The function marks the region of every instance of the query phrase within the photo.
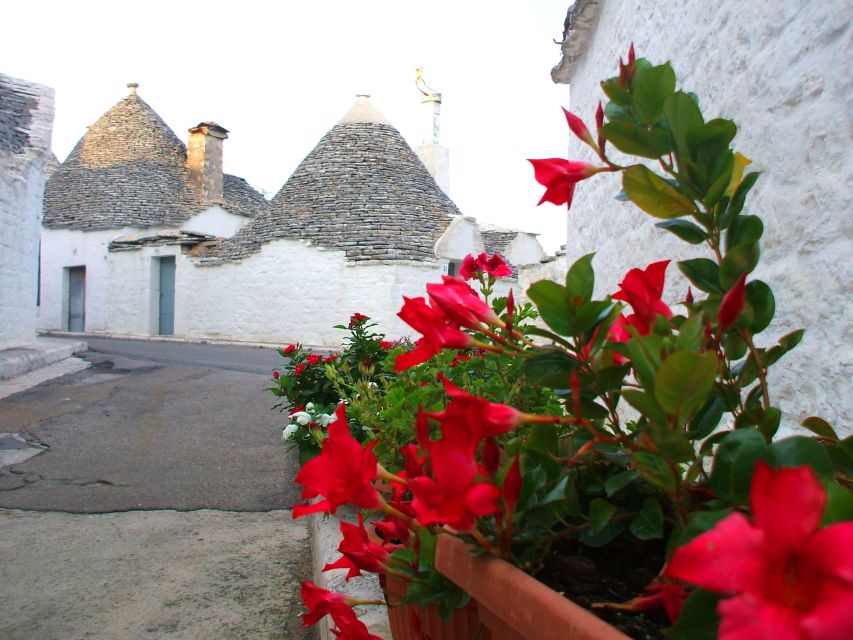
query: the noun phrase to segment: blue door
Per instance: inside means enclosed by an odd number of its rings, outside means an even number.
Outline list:
[[[159,260],[159,329],[158,333],[161,335],[173,335],[174,331],[174,309],[175,287],[175,256],[164,257]]]
[[[85,322],[85,267],[73,267],[68,269],[69,278],[68,331],[73,332],[84,332]]]

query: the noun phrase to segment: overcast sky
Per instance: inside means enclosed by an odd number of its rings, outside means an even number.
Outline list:
[[[552,83],[549,70],[559,62],[559,41],[570,0],[488,1],[345,1],[291,2],[150,0],[146,2],[40,1],[4,3],[0,47],[0,72],[50,86],[57,91],[53,147],[62,161],[91,123],[125,95],[127,82],[140,82],[139,93],[185,142],[188,128],[204,120],[213,120],[230,130],[224,157],[225,171],[245,178],[255,187],[273,195],[315,145],[352,105],[358,92],[369,92],[373,103],[414,147],[421,143],[425,117],[414,82],[416,67],[424,66],[426,82],[443,94],[441,143],[450,149],[450,194],[463,213],[481,221],[541,233],[540,240],[551,253],[565,242],[566,210],[547,204],[535,207],[543,189],[535,182],[526,158],[565,157],[569,137],[560,106],[568,106],[569,87]]]

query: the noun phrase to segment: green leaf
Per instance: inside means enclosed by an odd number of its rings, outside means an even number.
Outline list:
[[[682,422],[692,415],[704,404],[713,386],[717,370],[717,355],[711,351],[701,355],[687,351],[680,351],[671,355],[662,364],[655,378],[655,396],[658,402],[667,413],[679,416]]]
[[[660,222],[655,224],[656,227],[664,229],[672,233],[681,239],[691,244],[699,244],[705,241],[708,237],[706,232],[694,223],[683,219],[673,219]]]
[[[826,450],[832,461],[834,469],[838,473],[853,477],[853,435],[841,442],[826,445]]]
[[[710,435],[720,422],[725,408],[725,403],[722,397],[718,395],[712,395],[705,404],[689,423],[687,433],[688,437],[692,439],[702,439]]]
[[[677,263],[679,268],[686,277],[698,288],[706,293],[719,294],[726,292],[720,285],[719,274],[719,268],[716,263],[709,259],[705,258],[698,258],[682,261]]]
[[[671,461],[679,463],[692,460],[694,455],[694,450],[692,445],[684,433],[681,429],[673,430],[654,425],[647,427],[646,432],[654,443],[659,451]]]
[[[618,77],[613,77],[601,82],[601,87],[602,89],[609,99],[619,105],[627,105],[630,101],[630,97],[628,91],[620,85]]]
[[[746,196],[756,182],[760,174],[759,172],[749,172],[743,179],[735,191],[731,199],[727,208],[720,221],[720,228],[724,229],[731,225],[742,210],[744,205]]]
[[[756,424],[759,430],[767,439],[769,441],[774,437],[780,426],[782,414],[781,410],[775,407],[770,407],[765,411],[763,411],[760,421]]]
[[[571,335],[569,322],[572,313],[566,288],[553,281],[542,280],[533,284],[528,290],[527,295],[535,304],[543,321],[552,329],[561,335]]]
[[[575,261],[569,270],[566,277],[566,286],[570,299],[577,297],[583,302],[588,302],[591,298],[593,294],[594,284],[594,272],[592,266],[592,260],[595,254],[591,253],[582,257]],[[576,304],[573,306],[580,306]]]
[[[710,483],[710,487],[719,498],[734,506],[747,504],[753,474],[756,462],[761,458],[767,447],[764,436],[753,428],[744,428],[727,433],[718,446],[715,454]]]
[[[751,215],[737,217],[729,228],[726,234],[726,249],[741,244],[749,244],[757,242],[763,234],[763,223],[759,217]]]
[[[626,347],[630,355],[635,374],[639,383],[648,391],[653,391],[656,372],[654,363],[650,361],[645,350],[643,348],[643,342],[639,339],[635,338],[626,343]]]
[[[633,123],[619,120],[609,122],[603,125],[601,131],[604,137],[618,149],[627,154],[653,159],[657,159],[670,151],[665,135],[661,135],[661,132],[655,131],[650,132]]]
[[[656,454],[645,452],[638,452],[633,455],[638,469],[643,476],[649,483],[662,490],[668,493],[674,493],[676,489],[676,480],[672,470],[667,461],[661,456]]]
[[[601,498],[595,498],[590,502],[588,517],[590,534],[594,536],[601,532],[610,520],[617,510],[616,506]]]
[[[532,384],[545,386],[553,388],[564,389],[569,387],[571,373],[578,365],[578,361],[562,351],[549,351],[524,361],[524,371],[526,376]]]
[[[641,474],[635,470],[626,470],[611,476],[609,476],[605,482],[605,489],[607,497],[610,497],[623,489],[641,477]]]
[[[661,426],[666,426],[667,423],[664,411],[651,395],[642,391],[634,389],[626,389],[622,394],[623,397],[629,404],[655,423]]]
[[[751,244],[740,244],[730,248],[724,257],[720,265],[719,278],[720,283],[725,290],[729,290],[740,278],[745,273],[749,273],[754,270],[758,263],[760,255],[760,245],[756,242]]]
[[[684,529],[678,537],[677,545],[682,546],[686,544],[696,537],[714,528],[716,524],[727,517],[732,513],[728,510],[723,510],[719,511],[702,511],[694,512]]]
[[[804,465],[811,467],[817,475],[826,478],[831,478],[833,473],[833,465],[828,453],[822,444],[813,438],[802,436],[794,436],[773,442],[767,449],[763,458],[773,467],[790,467]]]
[[[828,422],[821,418],[816,416],[811,416],[802,421],[802,425],[817,435],[837,441],[839,437],[836,432]]]
[[[745,306],[748,306],[751,310],[752,319],[748,327],[753,334],[757,334],[764,330],[770,323],[775,313],[775,299],[771,289],[767,284],[760,280],[754,280],[746,284],[745,291]]]
[[[825,483],[827,491],[827,505],[820,526],[824,526],[838,522],[847,522],[853,520],[853,492],[833,482]]]
[[[685,602],[671,636],[672,640],[717,640],[720,620],[716,610],[718,603],[722,596],[717,595],[702,589],[696,589]]]
[[[545,424],[534,424],[530,429],[526,442],[528,448],[550,454],[556,455],[559,450],[559,438],[558,433],[553,425]]]
[[[666,98],[663,109],[674,144],[680,170],[682,173],[691,155],[690,137],[703,128],[704,121],[696,101],[684,92],[679,91]]]
[[[648,214],[658,218],[669,219],[691,214],[696,208],[692,200],[683,194],[665,180],[642,165],[634,165],[623,171],[623,189],[633,203]]]
[[[645,499],[641,510],[630,523],[629,530],[634,536],[641,540],[645,540],[662,538],[663,534],[663,525],[664,521],[662,508],[658,499],[649,497]]]
[[[704,340],[704,333],[703,318],[701,314],[696,314],[687,320],[680,326],[677,340],[676,341],[676,348],[680,350],[693,351],[697,351]]]
[[[634,107],[637,113],[647,125],[659,120],[663,113],[663,105],[666,99],[674,92],[676,82],[675,73],[668,62],[661,65],[645,69],[636,73],[632,88],[632,95]]]

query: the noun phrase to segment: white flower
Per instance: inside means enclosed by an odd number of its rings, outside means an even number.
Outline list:
[[[326,428],[336,417],[332,414],[320,414],[317,418],[317,423]]]
[[[291,421],[303,426],[307,424],[312,421],[312,416],[308,413],[304,411],[294,412],[290,417]]]
[[[370,381],[370,382],[367,383],[367,387],[370,388],[377,388],[378,386],[379,385],[375,382]]]
[[[283,429],[282,436],[282,441],[287,441],[298,429],[298,425],[292,423]]]
[[[305,406],[305,410],[308,412],[312,411],[314,409],[314,405],[312,402],[308,402]]]

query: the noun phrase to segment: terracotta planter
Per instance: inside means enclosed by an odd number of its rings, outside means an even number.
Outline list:
[[[439,536],[435,562],[437,570],[469,593],[477,603],[480,619],[491,634],[492,640],[627,640],[627,636],[594,615],[510,564],[498,558],[472,555],[464,542],[449,535]]]
[[[489,631],[483,629],[479,618],[477,605],[472,600],[466,607],[456,610],[446,622],[442,620],[436,607],[424,609],[412,605],[388,606],[388,616],[393,640],[492,640]],[[380,581],[386,594],[386,601],[391,605],[398,603],[406,594],[406,582],[396,576],[380,576]],[[419,628],[413,623],[414,615],[419,622]]]

